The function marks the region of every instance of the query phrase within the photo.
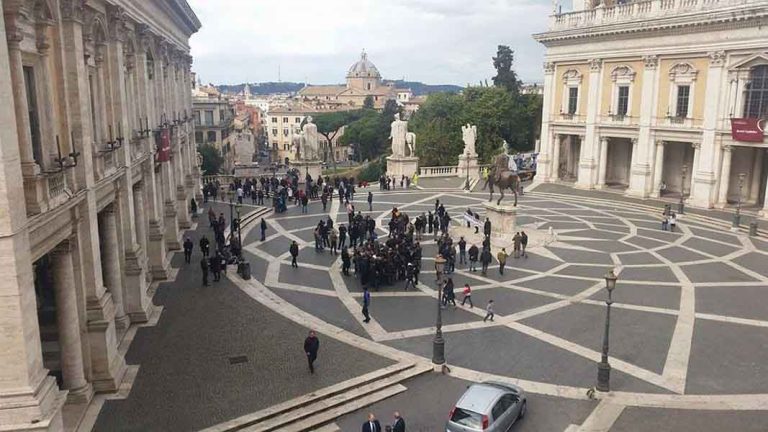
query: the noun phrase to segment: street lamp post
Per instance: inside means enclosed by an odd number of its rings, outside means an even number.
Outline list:
[[[742,192],[745,178],[746,174],[742,173],[738,175],[739,180],[738,185],[738,197],[736,211],[733,217],[733,221],[732,226],[733,228],[738,229],[740,225],[740,221],[741,215],[740,213],[742,201]]]
[[[230,230],[232,229],[234,218],[234,204],[233,199],[234,195],[234,191],[230,189],[228,193],[229,204],[230,210]],[[231,232],[230,235],[232,234]]]
[[[612,301],[611,294],[616,285],[617,277],[612,269],[604,277],[606,284],[606,289],[608,293],[608,297],[606,301],[607,308],[605,326],[603,340],[602,354],[601,361],[598,365],[598,380],[596,389],[602,392],[606,392],[610,391],[610,372],[611,368],[608,362],[609,342],[610,318],[610,313]]]
[[[442,274],[446,260],[439,253],[435,259],[435,269],[437,277],[437,308],[436,333],[433,342],[433,355],[432,362],[437,365],[445,365],[445,342],[442,333],[442,316],[441,293]]]
[[[688,168],[688,164],[683,164],[681,172],[681,185],[680,198],[678,212],[680,214],[684,214],[684,202],[685,182]]]
[[[235,205],[236,211],[238,224],[237,231],[238,238],[238,242],[241,248],[242,248],[241,227],[242,223],[241,216],[241,207],[240,203]]]
[[[468,191],[470,190],[469,169],[469,159],[470,155],[468,151],[465,156],[465,168],[466,176],[465,185],[464,189]]]

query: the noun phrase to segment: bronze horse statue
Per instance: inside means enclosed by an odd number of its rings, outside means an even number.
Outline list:
[[[489,173],[483,188],[490,187],[490,193],[489,202],[493,200],[494,189],[494,185],[498,185],[501,196],[497,201],[498,206],[505,197],[504,191],[508,188],[514,193],[514,206],[517,207],[518,193],[520,185],[520,179],[518,174],[508,169],[509,156],[504,153],[496,156],[494,164]]]

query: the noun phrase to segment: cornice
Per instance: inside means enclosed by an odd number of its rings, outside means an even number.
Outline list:
[[[701,33],[704,29],[708,31],[755,27],[760,27],[768,25],[768,6],[755,6],[736,10],[731,9],[716,11],[699,12],[661,18],[645,19],[600,25],[539,33],[533,35],[534,39],[548,47],[555,46],[584,43],[586,39],[600,40],[622,38],[637,38],[648,37],[648,33],[654,33],[658,36],[691,33]]]

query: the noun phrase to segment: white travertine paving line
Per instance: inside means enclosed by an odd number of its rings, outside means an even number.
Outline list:
[[[275,231],[281,235],[291,240],[296,241],[298,245],[305,246],[311,244],[298,237],[288,231],[276,220],[272,219],[271,222]]]
[[[615,422],[619,417],[625,408],[625,405],[618,404],[614,403],[607,399],[602,399],[581,426],[571,430],[575,432],[609,432]]]

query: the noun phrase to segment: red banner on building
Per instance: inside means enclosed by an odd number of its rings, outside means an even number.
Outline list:
[[[158,162],[167,162],[170,160],[171,146],[171,134],[170,129],[162,129],[156,133],[156,145],[157,149],[156,160]]]
[[[737,141],[750,142],[763,142],[764,138],[764,126],[766,119],[750,118],[731,118],[732,134],[732,138]]]

